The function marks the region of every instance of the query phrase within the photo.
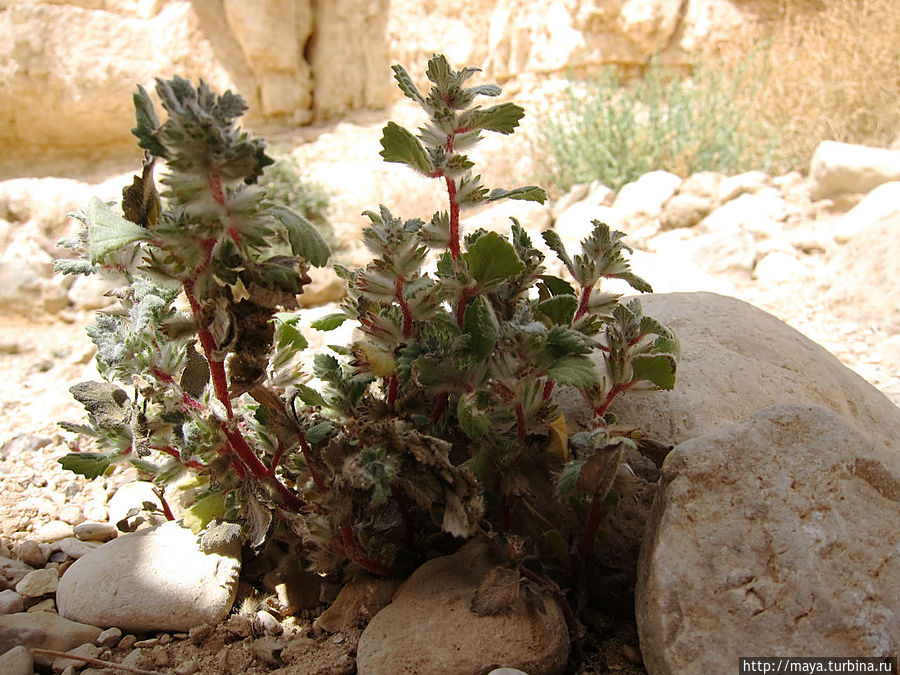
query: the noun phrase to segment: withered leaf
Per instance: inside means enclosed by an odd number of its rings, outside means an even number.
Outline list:
[[[141,177],[134,175],[132,186],[126,186],[122,191],[122,210],[126,219],[144,227],[151,227],[155,225],[158,219],[160,211],[160,199],[153,178],[153,170],[156,159],[145,153]]]
[[[494,615],[515,604],[519,597],[520,576],[517,570],[499,566],[490,570],[481,582],[473,595],[470,605],[471,612],[481,615]]]
[[[584,463],[576,484],[577,488],[591,494],[603,497],[610,489],[615,479],[624,451],[624,445],[620,442],[597,449],[591,457]]]

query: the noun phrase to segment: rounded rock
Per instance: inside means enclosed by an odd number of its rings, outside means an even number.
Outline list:
[[[223,553],[206,553],[201,550],[195,534],[173,521],[162,525],[121,536],[81,557],[64,574],[57,592],[57,603],[61,616],[100,626],[116,626],[124,630],[139,632],[162,631],[185,631],[204,623],[217,623],[225,618],[234,600],[240,566],[239,551]],[[104,588],[105,592],[98,595],[97,588]]]

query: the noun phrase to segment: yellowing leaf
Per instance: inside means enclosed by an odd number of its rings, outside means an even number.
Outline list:
[[[548,426],[549,430],[549,438],[547,450],[562,461],[565,462],[569,459],[567,427],[565,417],[561,412]]]
[[[367,359],[374,374],[380,377],[389,377],[394,374],[396,367],[396,361],[392,354],[376,347],[374,345],[364,344],[361,348]]]

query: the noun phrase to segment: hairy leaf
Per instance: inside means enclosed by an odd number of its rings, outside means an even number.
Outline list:
[[[332,313],[314,321],[310,324],[313,329],[320,331],[330,331],[336,329],[346,321],[349,317],[343,313]]]
[[[389,122],[384,128],[381,143],[383,149],[380,153],[385,161],[404,164],[425,175],[430,175],[434,170],[432,163],[418,138],[405,128],[393,122]]]
[[[100,427],[106,429],[121,429],[128,424],[131,412],[131,402],[125,391],[110,382],[83,382],[72,386],[69,390],[77,401],[82,404],[93,417]]]
[[[88,234],[90,263],[102,263],[107,255],[129,244],[139,241],[145,241],[151,239],[151,233],[146,229],[114,213],[100,198],[92,197],[85,211],[88,223]]]
[[[635,356],[632,361],[633,379],[638,380],[645,380],[649,381],[661,389],[670,390],[674,388],[676,377],[677,365],[674,357],[670,354],[647,354]]]
[[[557,295],[537,304],[537,309],[551,320],[554,324],[561,325],[570,325],[578,305],[578,301],[574,295]]]
[[[523,108],[516,104],[507,102],[484,109],[476,108],[463,117],[462,124],[467,127],[487,130],[510,135],[518,125],[525,113]]]
[[[543,204],[547,198],[546,192],[542,188],[535,186],[525,186],[508,190],[506,189],[496,188],[490,192],[486,198],[486,201],[491,202],[506,198],[516,200],[534,201]]]
[[[96,478],[104,473],[111,463],[113,454],[109,453],[79,452],[75,453],[69,453],[58,459],[62,468],[84,476],[85,478],[90,479]]]
[[[569,270],[574,275],[574,264],[568,253],[566,252],[564,244],[558,234],[552,230],[546,230],[542,232],[542,236],[547,246],[556,253],[560,260]]]
[[[460,426],[469,438],[473,440],[477,440],[489,431],[491,426],[491,421],[489,417],[484,411],[480,410],[475,407],[475,397],[471,394],[467,394],[459,397],[457,408],[457,416]]]
[[[287,207],[276,206],[272,208],[272,213],[286,228],[292,251],[296,255],[301,257],[314,266],[319,267],[326,265],[331,255],[329,246],[316,228],[304,218]]]
[[[91,275],[94,271],[94,266],[89,262],[85,260],[59,259],[54,261],[54,272],[68,275],[81,274],[86,276]]]
[[[560,384],[570,385],[579,388],[585,388],[593,386],[599,383],[599,378],[592,361],[585,355],[570,355],[557,360],[552,366],[547,369],[547,373],[550,378]]]
[[[157,137],[156,133],[160,126],[152,101],[144,88],[138,84],[138,91],[132,96],[135,109],[136,125],[130,132],[138,138],[138,144],[152,155],[165,158],[167,154],[166,150]]]
[[[397,64],[392,66],[395,78],[402,93],[409,98],[423,106],[425,103],[424,98],[403,66]]]
[[[463,256],[467,264],[470,275],[482,285],[488,284],[514,276],[524,268],[524,263],[518,258],[512,245],[498,234],[490,231],[477,239]]]
[[[466,308],[463,321],[463,328],[470,337],[472,349],[477,359],[483,360],[491,354],[497,343],[500,333],[500,328],[497,317],[489,300],[481,294],[473,299]]]

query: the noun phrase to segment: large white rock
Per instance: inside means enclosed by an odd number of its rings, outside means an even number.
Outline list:
[[[415,571],[396,593],[392,603],[376,614],[361,636],[357,652],[357,665],[360,675],[436,673],[482,673],[498,666],[516,667],[534,675],[549,675],[563,672],[568,658],[569,638],[564,617],[556,601],[548,597],[536,597],[528,604],[521,595],[512,605],[493,615],[475,614],[470,608],[474,593],[491,567],[485,548],[475,541],[454,555],[433,559]]]
[[[60,580],[56,597],[58,610],[63,617],[105,627],[115,626],[127,631],[147,632],[156,630],[183,631],[204,623],[217,623],[225,618],[234,600],[240,567],[239,552],[207,553],[200,549],[197,537],[189,530],[172,521],[156,527],[124,535],[86,554],[69,567]]]
[[[766,409],[746,421],[682,443],[667,457],[640,560],[636,600],[636,613],[644,663],[652,675],[724,673],[734,668],[740,656],[828,656],[841,655],[894,656],[900,647],[900,560],[896,555],[900,545],[900,463],[896,452],[872,442],[835,413],[815,406],[787,405]]]
[[[867,193],[883,183],[900,180],[900,151],[829,141],[823,141],[817,148],[812,158],[810,167],[811,197],[816,200],[847,193]]]
[[[845,366],[832,354],[775,317],[740,300],[708,293],[641,295],[644,312],[668,325],[677,335],[681,344],[676,387],[673,391],[630,391],[616,400],[611,409],[623,424],[638,426],[651,438],[673,445],[744,419],[762,409],[780,404],[801,403],[825,407],[879,442],[900,453],[900,413],[887,397]]]
[[[845,244],[852,240],[855,236],[867,228],[885,222],[893,223],[895,227],[900,220],[900,181],[891,181],[878,186],[869,193],[853,208],[839,219],[834,225],[834,241],[840,244]]]

